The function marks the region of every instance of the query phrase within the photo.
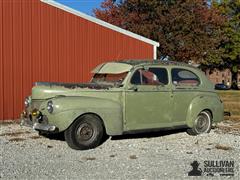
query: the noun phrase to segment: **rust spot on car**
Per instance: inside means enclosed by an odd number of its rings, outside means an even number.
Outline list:
[[[70,89],[82,88],[97,89],[108,89],[114,87],[111,85],[105,85],[94,83],[66,83],[50,82],[36,82],[35,85],[38,86],[51,86],[49,87],[55,86],[62,87]]]

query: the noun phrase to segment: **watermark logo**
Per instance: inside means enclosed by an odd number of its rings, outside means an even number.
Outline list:
[[[202,163],[197,162],[199,161],[194,161],[190,164],[192,167],[191,171],[188,172],[188,176],[216,176],[214,175],[223,176],[234,176],[234,161],[228,161],[224,160],[214,161],[207,160]]]
[[[188,176],[202,176],[202,170],[203,169],[199,168],[200,163],[197,162],[199,161],[193,161],[193,163],[191,163],[192,169],[188,174]]]

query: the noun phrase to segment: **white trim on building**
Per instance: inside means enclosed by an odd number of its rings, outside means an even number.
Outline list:
[[[153,46],[153,59],[155,59],[156,61],[157,57],[157,46]]]
[[[88,15],[64,5],[53,0],[39,0],[42,2],[50,5],[63,10],[70,13],[85,19],[92,22],[110,29],[123,34],[131,37],[144,42],[150,44],[154,46],[154,59],[158,58],[157,57],[157,46],[158,48],[160,44],[157,42],[139,35],[123,29],[119,27],[115,26],[111,24],[96,18]]]

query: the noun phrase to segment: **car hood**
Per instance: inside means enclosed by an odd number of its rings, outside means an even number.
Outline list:
[[[105,85],[94,83],[68,83],[48,82],[37,82],[33,88],[32,89],[32,99],[39,99],[37,100],[43,99],[47,99],[52,98],[58,96],[77,96],[81,95],[81,92],[86,91],[92,92],[101,91],[105,90],[105,91],[110,89],[114,87],[111,85]]]

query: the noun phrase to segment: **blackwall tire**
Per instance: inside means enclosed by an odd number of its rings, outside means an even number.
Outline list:
[[[102,139],[104,134],[104,128],[101,119],[100,120],[97,116],[90,114],[82,116],[75,121],[73,123],[64,133],[65,139],[67,143],[72,149],[81,150],[85,150],[94,148],[101,144]]]
[[[212,118],[211,114],[207,111],[202,111],[197,117],[194,122],[193,128],[187,129],[187,133],[190,135],[191,135],[195,136],[200,134],[209,133],[211,131],[212,125]]]

